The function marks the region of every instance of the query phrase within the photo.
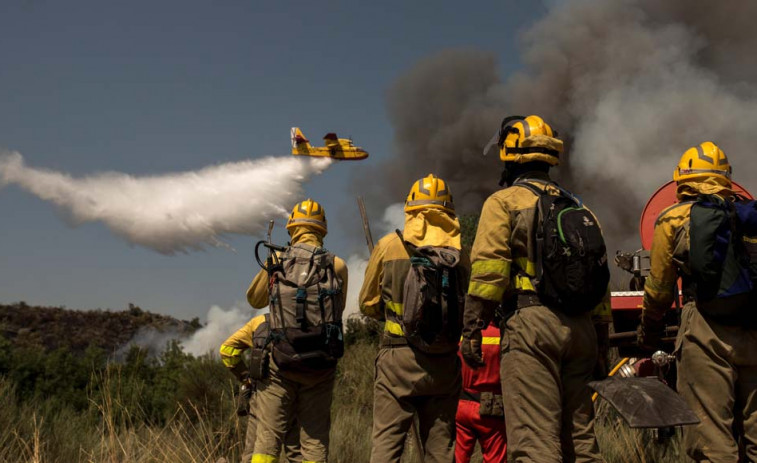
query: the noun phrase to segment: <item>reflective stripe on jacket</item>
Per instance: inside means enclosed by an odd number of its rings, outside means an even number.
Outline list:
[[[247,368],[242,358],[244,352],[253,346],[253,335],[258,327],[266,321],[266,314],[254,317],[250,320],[241,328],[224,341],[220,348],[220,353],[223,364],[228,368],[238,377],[245,372]]]
[[[379,240],[372,253],[366,269],[364,282],[359,295],[359,303],[361,312],[365,315],[378,320],[385,320],[385,333],[391,336],[404,336],[402,325],[404,284],[411,265],[408,253],[402,241],[396,233],[390,233]],[[467,279],[470,266],[467,253],[462,250],[459,268],[462,273],[459,278]]]
[[[471,255],[471,279],[468,294],[487,300],[498,302],[502,301],[506,293],[511,290],[522,292],[535,290],[532,280],[536,273],[535,219],[538,196],[528,188],[517,186],[512,186],[493,193],[485,202],[479,220],[478,228]],[[544,181],[549,181],[548,174],[540,172],[532,172],[521,178],[543,190],[545,186]]]
[[[533,280],[536,275],[536,223],[538,196],[528,188],[520,186],[511,186],[493,193],[485,202],[480,217],[476,236],[471,253],[472,268],[468,295],[484,300],[498,303],[513,293],[527,293],[536,291]],[[525,181],[543,191],[546,187],[552,194],[558,194],[558,189],[545,185],[551,181],[547,173],[535,171],[522,175],[517,181]],[[611,322],[610,292],[609,287],[605,300],[593,309],[592,316],[596,321]]]

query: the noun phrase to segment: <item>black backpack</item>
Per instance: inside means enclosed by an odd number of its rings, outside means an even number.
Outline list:
[[[410,256],[410,268],[406,277],[403,289],[403,308],[402,325],[405,336],[409,343],[425,353],[434,354],[452,353],[457,351],[462,329],[462,321],[467,282],[459,270],[460,250],[447,247],[424,246],[418,247],[404,240],[401,232],[396,230]]]
[[[734,202],[714,195],[702,195],[692,204],[689,229],[690,247],[689,261],[691,274],[686,286],[687,293],[695,298],[699,311],[715,320],[730,324],[739,324],[745,321],[744,316],[748,316],[754,299],[755,280],[757,276],[757,216],[756,202],[740,199]]]
[[[522,180],[513,185],[528,188],[539,197],[535,219],[536,241],[536,276],[534,282],[540,299],[543,304],[556,308],[568,314],[579,314],[593,310],[606,296],[610,275],[607,260],[606,247],[599,223],[593,213],[584,207],[579,199],[555,184],[551,184],[559,191],[559,195],[554,195]]]

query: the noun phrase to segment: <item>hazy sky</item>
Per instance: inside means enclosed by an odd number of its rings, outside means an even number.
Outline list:
[[[391,149],[393,133],[385,112],[386,89],[416,62],[443,49],[464,47],[494,52],[500,59],[500,71],[504,76],[519,66],[517,34],[545,12],[541,2],[351,2],[264,2],[244,0],[79,1],[11,0],[0,3],[0,149],[20,151],[29,166],[66,172],[77,177],[107,170],[140,175],[192,170],[215,164],[273,155],[286,156],[289,151],[289,128],[296,124],[314,141],[330,130],[349,137],[372,154],[365,164],[377,161]],[[212,304],[229,307],[244,300],[244,292],[257,267],[251,256],[256,237],[232,236],[228,240],[237,252],[221,249],[170,256],[127,244],[98,222],[71,228],[53,206],[13,186],[0,190],[0,304],[23,300],[30,304],[122,309],[131,301],[149,310],[187,318],[205,315]],[[354,198],[347,192],[352,163],[339,163],[306,185],[307,194],[323,202],[331,219],[327,247],[341,255],[350,254],[364,238],[345,236],[336,219],[339,210],[353,210],[358,221]],[[407,191],[396,192],[400,202]]]

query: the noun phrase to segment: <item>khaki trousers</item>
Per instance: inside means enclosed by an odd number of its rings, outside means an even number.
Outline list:
[[[247,421],[245,440],[245,445],[241,459],[241,463],[250,463],[254,452],[257,430],[257,410],[256,399],[257,393],[253,392],[249,402],[250,410]],[[300,436],[300,428],[294,419],[288,426],[285,438],[284,447],[286,457],[285,461],[288,463],[298,463],[302,461],[299,442]]]
[[[328,455],[331,407],[335,377],[335,369],[314,375],[300,375],[280,372],[272,361],[268,378],[258,381],[256,404],[258,423],[252,463],[276,463],[291,420],[296,419],[300,426],[300,443],[303,462],[326,462]]]
[[[696,308],[695,302],[684,305],[676,348],[678,374],[677,387],[678,391],[701,420],[700,424],[683,427],[683,439],[686,452],[694,461],[715,463],[744,461],[757,462],[757,330],[738,326],[725,326],[704,318]],[[739,459],[739,437],[742,441],[744,455]]]
[[[381,347],[376,359],[371,463],[400,463],[406,437],[412,425],[414,413],[418,415],[419,421],[420,439],[425,451],[425,463],[454,463],[455,418],[461,387],[460,361],[456,353],[435,356],[427,355],[408,346]]]
[[[517,310],[510,316],[502,333],[502,355],[500,371],[507,428],[508,463],[534,462],[543,463],[603,461],[599,452],[593,428],[594,412],[590,390],[586,384],[591,381],[597,357],[597,344],[596,333],[589,314],[570,316],[543,306],[533,306]]]

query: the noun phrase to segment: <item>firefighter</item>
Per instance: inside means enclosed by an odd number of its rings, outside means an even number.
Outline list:
[[[447,182],[431,174],[414,183],[405,203],[405,222],[403,231],[389,234],[380,239],[370,257],[359,297],[360,310],[364,315],[386,322],[375,364],[373,423],[371,463],[398,463],[401,458],[406,437],[412,428],[425,455],[424,461],[452,463],[454,459],[455,415],[461,388],[460,362],[457,353],[462,320],[462,308],[469,270],[469,258],[461,251],[460,228]],[[433,304],[431,297],[420,301],[403,293],[418,294],[407,285],[418,269],[418,258],[414,257],[416,264],[411,263],[412,249],[428,246],[451,251],[459,258],[447,273],[450,283],[447,295],[434,294]],[[426,309],[440,325],[435,333],[429,330],[427,339],[440,339],[439,333],[453,333],[444,340],[426,345],[405,330],[414,323],[417,303],[434,305]],[[445,305],[448,309],[447,326],[441,326],[442,317],[439,313]],[[453,315],[449,304],[454,304],[459,315]],[[412,424],[417,413],[419,427],[414,428]]]
[[[465,361],[474,368],[483,367],[482,354],[483,332],[501,305],[504,309],[500,368],[505,416],[507,420],[508,459],[513,462],[539,461],[544,462],[601,461],[593,428],[594,414],[588,382],[592,380],[598,357],[598,344],[605,350],[610,312],[609,299],[583,313],[570,315],[551,305],[547,307],[537,294],[536,281],[537,258],[536,227],[537,202],[542,194],[559,195],[549,176],[549,168],[558,165],[563,143],[541,117],[533,115],[526,117],[515,116],[504,119],[499,135],[500,157],[505,164],[501,182],[510,185],[492,194],[484,203],[471,255],[472,267],[470,284],[466,301],[461,353]]]
[[[690,283],[697,277],[692,272],[699,254],[691,251],[699,241],[692,229],[699,226],[699,219],[692,220],[692,211],[701,195],[712,195],[730,202],[733,198],[730,165],[726,156],[718,146],[709,141],[686,150],[672,176],[677,185],[678,203],[662,212],[656,222],[651,249],[650,274],[645,283],[642,317],[639,333],[639,344],[651,350],[659,349],[664,327],[664,316],[676,297],[678,277],[682,277],[684,303],[674,352],[677,366],[677,390],[702,421],[698,424],[683,427],[683,445],[688,455],[695,461],[724,462],[757,461],[757,341],[757,326],[753,306],[748,306],[743,316],[719,317],[709,311],[706,301],[697,301],[697,293]],[[739,455],[739,439],[746,454]]]
[[[240,463],[249,463],[252,458],[255,443],[257,426],[255,381],[250,378],[248,367],[243,359],[244,352],[254,347],[253,338],[262,339],[267,338],[268,313],[254,317],[221,344],[220,353],[222,362],[239,381],[242,385],[242,390],[250,395],[247,404],[240,403],[238,407],[238,414],[243,417],[246,413],[247,421],[245,444]],[[285,451],[288,463],[302,462],[302,457],[299,447],[299,427],[294,423],[289,423],[285,441]],[[240,401],[246,400],[245,393],[240,391]]]
[[[485,365],[483,367],[474,369],[463,363],[462,368],[462,391],[458,405],[456,420],[457,435],[456,440],[455,463],[469,463],[476,443],[480,444],[484,463],[505,463],[507,443],[499,368],[500,364],[499,348],[500,344],[500,330],[497,323],[492,322],[482,332],[482,359]]]
[[[285,360],[286,356],[277,357],[277,341],[271,341],[272,352],[268,376],[257,382],[256,400],[258,424],[252,463],[277,463],[286,432],[292,419],[296,419],[300,427],[300,443],[303,462],[326,462],[328,457],[331,406],[336,368],[335,361],[322,368],[310,369],[287,368],[277,363]],[[286,228],[291,238],[291,245],[279,253],[280,257],[291,252],[306,252],[310,257],[323,256],[323,240],[327,232],[327,223],[323,207],[315,201],[308,199],[295,205],[287,223]],[[272,278],[263,269],[255,276],[247,292],[248,303],[256,309],[271,305],[271,331],[275,329],[273,312],[293,315],[299,308],[288,306],[299,301],[299,290],[276,283],[277,278],[295,278],[283,269]],[[339,336],[337,341],[341,342],[341,316],[346,300],[348,277],[347,266],[342,259],[329,253],[333,258],[323,279],[332,280],[323,288],[318,287],[317,291],[331,291],[336,283],[339,289],[331,294],[329,308],[337,312]],[[310,300],[310,288],[307,288],[306,320],[320,317],[322,307]],[[288,290],[298,290],[297,295],[282,296]],[[299,330],[299,322],[297,327],[285,326],[281,330]],[[286,324],[289,320],[285,314],[281,322]],[[285,353],[283,344],[279,353]]]

